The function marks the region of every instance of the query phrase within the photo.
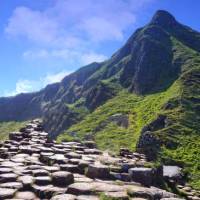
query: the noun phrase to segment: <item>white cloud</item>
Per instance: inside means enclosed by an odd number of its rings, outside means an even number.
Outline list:
[[[85,59],[79,58],[78,61],[80,65],[88,62],[84,61],[91,60],[84,55],[88,55],[92,53],[96,56],[88,56],[91,58],[97,57],[96,58],[101,60],[106,56],[102,55],[98,55],[97,49],[102,42],[109,41],[120,41],[124,39],[124,33],[129,26],[133,27],[136,21],[137,13],[147,4],[153,0],[95,0],[95,4],[93,0],[55,0],[57,1],[51,0],[52,2],[51,7],[48,7],[42,10],[34,10],[30,8],[22,6],[15,9],[8,21],[5,32],[9,37],[20,38],[24,41],[25,40],[32,42],[31,50],[24,53],[23,57],[31,59],[42,59],[52,57],[58,57],[62,59],[67,59],[71,62],[77,62],[77,56],[83,55],[84,58]],[[40,49],[37,53],[33,49]],[[80,62],[82,59],[83,63]]]
[[[119,40],[123,39],[123,33],[128,26],[134,24],[136,19],[136,12],[142,5],[147,3],[149,1],[141,0],[139,2],[136,0],[96,0],[94,4],[94,0],[67,0],[57,0],[52,7],[48,7],[43,11],[33,10],[27,7],[17,7],[14,11],[8,22],[5,32],[12,36],[22,36],[30,40],[41,43],[49,43],[54,45],[61,41],[69,40],[73,40],[77,43],[83,40],[84,35],[88,41],[91,39],[97,42],[104,40]]]
[[[41,50],[37,50],[33,51],[29,50],[23,53],[24,60],[25,59],[48,59],[53,58],[57,59],[61,59],[65,60],[69,65],[69,63],[72,64],[85,65],[94,62],[101,62],[106,60],[107,58],[107,56],[93,52],[83,52],[75,50],[64,49],[60,49],[48,50],[43,49]]]
[[[13,96],[22,93],[34,92],[39,90],[45,87],[46,85],[54,83],[59,82],[66,76],[70,74],[72,72],[62,71],[61,72],[54,74],[48,74],[44,77],[43,77],[38,80],[27,80],[25,79],[17,81],[15,88],[13,91],[8,91],[4,93],[4,96]]]
[[[23,55],[24,58],[32,59],[43,58],[48,58],[49,56],[49,55],[48,51],[44,49],[39,49],[41,50],[33,51],[29,50],[24,52]]]
[[[26,7],[17,7],[14,11],[13,15],[12,16],[9,20],[8,25],[5,30],[5,32],[11,36],[17,36],[24,37],[32,41],[46,43],[53,42],[57,36],[58,32],[57,34],[58,24],[51,17],[51,19],[43,13],[39,11],[35,11],[30,9]]]

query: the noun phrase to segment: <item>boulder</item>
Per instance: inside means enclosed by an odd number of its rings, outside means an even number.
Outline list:
[[[73,183],[74,181],[74,177],[72,173],[63,171],[60,171],[52,173],[52,183],[57,186],[68,186],[68,185]]]
[[[181,171],[182,169],[180,167],[176,166],[165,166],[164,164],[163,169],[163,175],[165,179],[168,179],[173,180],[177,182],[180,182],[182,178],[182,176],[183,176]]]
[[[94,165],[90,165],[89,164],[88,169],[86,173],[86,177],[87,176],[94,179],[97,178],[102,179],[106,179],[110,178],[110,171],[108,166],[100,164],[96,164]]]
[[[154,176],[154,170],[151,168],[133,167],[135,168],[130,168],[129,170],[129,174],[131,178],[133,181],[138,182],[145,186],[151,186],[153,184]]]

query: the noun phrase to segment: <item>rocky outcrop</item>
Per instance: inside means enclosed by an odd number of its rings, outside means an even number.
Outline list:
[[[90,199],[99,200],[101,195],[118,199],[128,199],[130,194],[131,197],[138,197],[152,199],[173,198],[178,196],[158,188],[152,187],[149,181],[148,187],[142,186],[141,184],[145,185],[144,178],[148,181],[152,176],[144,171],[142,167],[146,162],[145,156],[141,154],[128,152],[119,157],[113,157],[106,153],[96,149],[94,142],[88,141],[83,143],[73,142],[63,142],[59,144],[48,138],[48,134],[43,131],[43,127],[40,121],[34,120],[25,127],[19,132],[14,132],[10,134],[10,139],[1,144],[0,151],[0,199],[53,199],[74,199],[72,200]],[[136,166],[139,168],[140,174],[137,173]],[[150,168],[146,171],[153,171]],[[120,180],[120,183],[115,181]],[[137,183],[132,181],[137,181]]]
[[[160,143],[159,139],[155,136],[154,131],[164,128],[168,126],[169,121],[165,115],[159,115],[157,118],[147,125],[142,129],[141,133],[137,146],[137,151],[143,153],[147,156],[149,160],[153,160],[156,158],[157,154],[158,151],[160,147]]]

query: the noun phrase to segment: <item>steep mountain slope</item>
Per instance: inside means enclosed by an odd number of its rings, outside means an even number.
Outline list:
[[[199,110],[200,102],[200,61],[199,38],[200,34],[187,27],[174,22],[175,21],[162,22],[159,26],[168,36],[169,41],[165,44],[163,40],[160,40],[160,45],[166,44],[170,44],[169,56],[163,57],[159,51],[154,51],[150,48],[154,55],[152,58],[149,53],[147,58],[149,65],[142,64],[141,71],[133,69],[134,65],[127,65],[123,68],[121,78],[126,73],[125,77],[128,77],[124,83],[134,93],[131,93],[123,89],[113,98],[98,108],[79,123],[76,124],[59,136],[58,140],[68,140],[72,138],[93,138],[101,148],[118,151],[120,147],[127,147],[145,153],[151,159],[155,159],[168,164],[177,164],[183,166],[186,174],[189,174],[188,178],[193,187],[200,189],[200,156],[200,137],[199,133],[200,127],[200,114]],[[157,62],[154,66],[164,67],[163,71],[160,69],[152,69],[148,72],[143,72],[144,78],[141,91],[141,85],[137,82],[137,78],[131,79],[137,72],[139,75],[145,66],[151,68],[151,64]],[[127,116],[129,124],[128,128],[118,124],[120,117],[117,122],[111,118],[117,114],[123,116]],[[143,83],[151,79],[144,80],[147,74],[152,74],[152,70],[155,75],[158,71],[157,78],[157,82],[146,84]],[[150,85],[150,89],[144,89]],[[157,16],[154,16],[153,21],[154,21]],[[154,35],[159,32],[155,31]],[[155,80],[153,76],[150,78]],[[169,27],[166,26],[169,22]],[[145,60],[140,61],[145,63]],[[145,32],[146,26],[143,30]]]
[[[114,151],[118,151],[120,147],[126,147],[146,154],[151,159],[157,160],[161,163],[170,164],[176,164],[184,167],[185,172],[188,176],[190,182],[193,187],[200,189],[200,141],[200,137],[199,133],[200,127],[200,110],[200,53],[186,46],[173,37],[170,38],[173,45],[173,55],[174,63],[181,66],[179,76],[170,87],[161,91],[152,94],[140,95],[132,94],[125,90],[121,91],[117,96],[111,99],[103,105],[99,107],[92,113],[79,123],[74,125],[58,137],[58,141],[74,139],[78,139],[91,138],[95,140],[100,148]],[[126,127],[122,124],[118,124],[119,118],[117,122],[111,118],[117,114],[123,116],[127,116],[129,125]]]

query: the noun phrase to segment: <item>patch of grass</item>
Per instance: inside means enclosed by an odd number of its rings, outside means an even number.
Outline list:
[[[7,139],[8,139],[9,133],[14,131],[18,131],[20,128],[24,127],[27,123],[27,121],[23,122],[18,122],[12,121],[10,122],[0,122],[0,140],[3,141]]]

